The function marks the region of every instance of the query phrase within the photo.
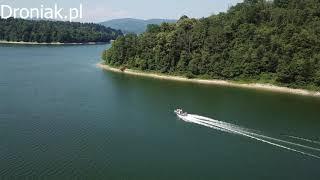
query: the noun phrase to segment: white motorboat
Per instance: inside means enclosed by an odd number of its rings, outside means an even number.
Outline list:
[[[180,118],[183,119],[185,119],[183,118],[188,116],[188,113],[187,112],[183,112],[183,110],[181,109],[177,109],[175,111],[174,109],[174,113]]]

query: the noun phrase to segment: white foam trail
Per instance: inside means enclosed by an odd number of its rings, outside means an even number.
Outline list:
[[[320,151],[320,149],[318,148],[308,146],[292,142],[279,139],[255,133],[252,130],[243,128],[236,125],[231,124],[205,117],[196,115],[190,115],[191,117],[195,117],[196,119],[201,118],[199,119],[204,119],[210,122],[211,123],[215,123],[211,125],[216,125],[216,123],[225,127],[226,128],[232,128],[243,133],[249,134],[255,136],[256,136],[267,139],[275,141],[292,145],[315,151]]]
[[[196,119],[189,116],[183,118],[186,118],[184,119],[186,122],[190,122],[193,123],[194,121],[198,121]],[[216,130],[223,131],[223,132],[234,133],[230,131],[216,126],[211,127]]]
[[[240,129],[244,131],[254,132],[258,132],[258,131],[246,128],[245,128],[232,124],[221,121],[220,121],[213,119],[202,116],[197,115],[193,114],[190,114],[190,116],[196,118],[196,119],[200,119],[215,123],[218,123],[222,125],[228,126],[234,128]]]
[[[254,134],[257,136],[268,139],[284,143],[300,147],[307,149],[308,149],[316,151],[320,151],[320,149],[318,148],[308,146],[292,142],[279,139],[273,138],[271,137],[258,134]]]
[[[256,137],[253,135],[242,132],[236,130],[226,129],[233,132],[234,132],[234,133],[242,135],[259,141],[282,148],[287,149],[287,150],[295,152],[312,157],[319,159],[320,159],[320,156],[319,156],[309,153],[302,151],[287,147],[288,146],[285,146],[275,143],[269,141]],[[203,125],[207,127],[211,127],[212,129],[212,125],[206,123],[205,121],[199,120],[199,122],[195,121],[196,125],[197,124]]]
[[[313,140],[300,137],[288,135],[284,135],[290,138],[304,141],[316,144],[319,144],[320,146],[320,142],[318,141]]]
[[[233,132],[233,133],[248,137],[249,138],[257,140],[274,146],[281,148],[298,153],[315,158],[320,159],[320,157],[316,155],[298,150],[292,148],[279,144],[266,140],[259,138],[254,136],[255,134],[256,133],[244,132],[240,130],[232,129],[232,126],[228,125],[223,127],[223,124],[222,127],[220,122],[219,124],[220,121],[215,120],[208,118],[204,118],[207,120],[201,120],[202,118],[201,116],[201,119],[193,118],[187,118],[186,120],[192,123],[193,123],[205,126],[211,128],[219,130],[223,129],[226,132]],[[192,115],[191,117],[198,117],[193,115]],[[189,117],[191,116],[186,116]],[[276,138],[271,138],[274,139]]]

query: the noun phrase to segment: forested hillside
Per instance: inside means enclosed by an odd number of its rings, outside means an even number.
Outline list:
[[[123,35],[120,31],[105,27],[99,24],[70,22],[54,21],[38,20],[40,21],[32,20],[15,19],[13,18],[3,19],[2,20],[0,16],[0,40],[11,41],[21,41],[28,42],[49,43],[55,42],[68,43],[76,43],[99,42],[108,42],[113,39],[116,39],[119,35]]]
[[[110,49],[103,53],[103,58],[107,64],[114,66],[121,66],[165,73],[186,75],[191,78],[196,77],[259,82],[266,82],[294,87],[299,87],[315,89],[319,89],[320,85],[320,0],[276,0],[272,1],[260,0],[247,0],[230,8],[227,12],[201,19],[191,19],[184,16],[175,24],[164,23],[160,26],[154,25],[149,25],[146,33],[138,36],[130,34],[119,38],[115,41]]]

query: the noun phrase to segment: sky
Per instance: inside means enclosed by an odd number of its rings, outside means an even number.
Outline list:
[[[183,15],[196,18],[206,17],[210,15],[219,13],[220,12],[224,12],[231,6],[243,1],[244,0],[179,0],[181,1],[173,0],[0,0],[0,5],[8,5],[14,8],[40,8],[42,4],[45,7],[54,7],[55,2],[60,7],[65,9],[74,8],[78,8],[81,3],[83,6],[83,18],[76,21],[89,22],[100,22],[113,19],[124,18],[129,18],[150,19],[154,18],[177,19]]]

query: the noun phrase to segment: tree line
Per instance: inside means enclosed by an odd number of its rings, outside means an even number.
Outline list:
[[[164,23],[160,25],[149,25],[146,32],[140,35],[130,34],[120,37],[113,43],[111,48],[103,52],[103,58],[107,64],[112,65],[164,73],[185,75],[190,78],[196,77],[273,83],[293,87],[300,87],[319,90],[320,84],[320,0],[246,0],[230,8],[227,12],[205,18],[195,19],[184,16],[175,24]]]
[[[30,20],[18,19],[12,18],[4,19],[0,17],[0,40],[11,41],[15,41],[46,43],[58,42],[63,43],[76,43],[99,42],[108,42],[117,38],[118,36],[122,35],[121,31],[116,30],[106,27],[102,25],[91,23],[67,22],[59,21],[37,20]]]

